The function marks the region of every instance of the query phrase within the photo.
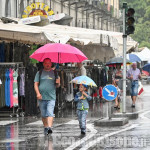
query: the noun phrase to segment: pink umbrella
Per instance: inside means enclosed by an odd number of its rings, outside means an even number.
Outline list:
[[[87,60],[88,58],[78,49],[68,44],[65,44],[55,43],[53,44],[47,44],[41,47],[34,52],[30,57],[31,58],[35,59],[41,62],[46,58],[50,58],[52,62],[58,63],[62,63],[77,62],[82,62],[83,60]]]

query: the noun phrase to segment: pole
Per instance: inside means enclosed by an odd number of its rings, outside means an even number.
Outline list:
[[[111,111],[111,102],[108,102],[108,117],[110,121],[112,119],[111,114],[112,116]]]
[[[125,26],[126,23],[125,18],[126,13],[127,3],[123,3],[123,104],[122,102],[123,108],[123,113],[126,113],[126,50],[127,38]]]
[[[51,1],[53,0],[50,0],[50,10],[52,10],[52,7],[51,4],[52,6]]]
[[[79,26],[78,25],[78,13],[77,2],[75,5],[75,9],[76,13],[75,11],[76,18],[75,16],[75,27]]]
[[[18,6],[17,8],[18,4],[18,0],[16,0],[16,17],[17,19],[17,15],[18,11],[17,13]]]

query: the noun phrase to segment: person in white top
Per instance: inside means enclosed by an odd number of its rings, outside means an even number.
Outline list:
[[[78,69],[78,74],[77,72],[78,76],[86,76],[86,70],[82,63],[77,63]]]
[[[137,98],[138,93],[139,79],[141,79],[141,73],[139,69],[137,68],[137,64],[135,61],[132,65],[132,68],[128,70],[127,74],[127,78],[131,80],[131,89],[130,94],[131,92],[132,103],[133,103],[131,107],[135,108],[136,96]]]

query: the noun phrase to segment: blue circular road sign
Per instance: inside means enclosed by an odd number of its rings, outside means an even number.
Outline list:
[[[104,87],[102,91],[102,94],[104,98],[105,99],[109,101],[113,101],[117,96],[118,92],[117,93],[117,88],[113,85],[108,85]]]

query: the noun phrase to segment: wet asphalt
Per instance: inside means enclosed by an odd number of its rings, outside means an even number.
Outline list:
[[[138,97],[136,104],[136,108],[131,108],[131,100],[129,96],[127,96],[127,112],[139,112],[139,118],[134,120],[129,120],[129,123],[124,126],[118,127],[100,127],[94,126],[94,120],[100,119],[108,117],[108,102],[103,102],[96,99],[90,103],[90,107],[87,119],[87,132],[85,136],[81,135],[78,123],[75,108],[71,109],[71,103],[66,105],[66,109],[58,111],[55,111],[55,115],[53,128],[53,132],[50,136],[45,136],[43,131],[43,127],[40,116],[25,117],[13,118],[8,117],[0,118],[0,150],[65,150],[63,149],[70,150],[87,150],[85,149],[94,150],[98,150],[102,149],[111,150],[113,149],[118,150],[149,150],[150,148],[150,94],[149,90],[150,86],[144,83],[144,93]],[[113,109],[114,102],[111,103],[114,113],[122,112],[122,108],[118,110]]]

